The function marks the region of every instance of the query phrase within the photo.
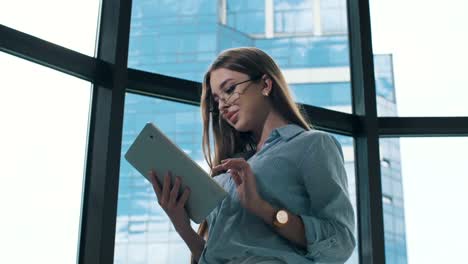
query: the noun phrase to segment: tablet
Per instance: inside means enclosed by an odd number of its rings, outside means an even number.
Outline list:
[[[182,180],[178,198],[180,197],[186,186],[190,186],[191,192],[185,207],[188,215],[195,223],[200,224],[219,203],[228,195],[226,191],[204,170],[182,150],[167,137],[152,123],[147,123],[129,148],[125,155],[125,159],[140,173],[150,182],[148,172],[152,169],[156,171],[159,182],[162,186],[164,182],[164,178],[169,170],[172,172],[171,184],[174,184],[176,176],[180,176]]]

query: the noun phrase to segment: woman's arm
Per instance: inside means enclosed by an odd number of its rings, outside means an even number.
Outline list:
[[[303,176],[304,185],[308,195],[310,208],[307,212],[303,212],[299,214],[304,223],[305,233],[307,240],[307,251],[305,256],[319,262],[345,262],[351,255],[356,245],[356,241],[354,233],[355,227],[355,216],[351,201],[349,197],[348,188],[347,177],[344,164],[344,158],[340,143],[334,137],[327,133],[323,132],[311,133],[311,143],[308,148],[298,166]]]
[[[299,214],[290,214],[290,223],[283,227],[274,229],[278,234],[301,247],[297,247],[305,257],[318,262],[345,262],[351,255],[356,245],[354,233],[355,224],[354,212],[347,189],[347,179],[341,147],[338,141],[330,135],[323,133],[315,133],[311,139],[311,144],[305,153],[303,159],[298,166],[303,177],[305,188],[308,194],[310,209]],[[257,215],[270,225],[276,208],[265,202],[258,202],[256,209]]]
[[[201,254],[205,246],[205,240],[190,227],[188,228],[180,231],[179,234],[185,242],[191,251],[194,258],[197,263],[201,256]]]
[[[274,215],[279,208],[276,208],[266,201],[263,200],[257,208],[256,215],[262,219],[270,226],[276,230],[278,234],[306,250],[307,243],[305,234],[304,223],[300,217],[288,211],[289,218],[288,223],[280,228],[276,227],[273,223]]]

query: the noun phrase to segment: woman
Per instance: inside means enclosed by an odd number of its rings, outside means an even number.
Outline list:
[[[354,214],[347,190],[347,179],[344,167],[341,146],[335,138],[326,133],[311,129],[305,117],[294,102],[282,73],[271,57],[257,48],[246,47],[226,50],[219,55],[205,75],[201,100],[201,109],[203,121],[203,151],[214,178],[229,194],[213,211],[201,225],[197,233],[192,229],[184,207],[189,195],[187,188],[179,198],[177,194],[181,183],[178,177],[170,191],[170,176],[166,175],[164,183],[160,184],[153,173],[153,186],[159,202],[192,252],[192,263],[273,263],[287,263],[346,262],[355,247],[354,226]],[[214,137],[214,158],[211,157],[209,128],[211,124]]]

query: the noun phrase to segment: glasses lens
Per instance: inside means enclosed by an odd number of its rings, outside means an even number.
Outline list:
[[[230,95],[229,95],[226,101],[225,100],[226,104],[230,105],[231,104],[235,101],[240,97],[240,93],[236,91],[235,91]]]

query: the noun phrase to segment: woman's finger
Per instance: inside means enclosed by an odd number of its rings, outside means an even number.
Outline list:
[[[181,197],[178,202],[177,207],[182,208],[184,207],[186,202],[187,202],[191,191],[189,187],[186,187]]]
[[[234,159],[230,159],[225,162],[222,164],[224,168],[234,168],[238,170],[241,170],[245,168],[248,164],[244,159],[240,158],[236,158]]]
[[[241,184],[242,182],[246,182],[251,180],[252,178],[248,177],[252,172],[249,164],[245,159],[241,158],[237,158],[233,159],[230,159],[225,163],[222,165],[226,168],[230,170],[235,170],[236,172],[236,177],[233,177],[236,182],[236,184]],[[237,177],[238,179],[235,178]]]
[[[237,187],[238,186],[241,184],[242,184],[242,182],[241,177],[240,177],[238,172],[235,170],[231,170],[231,174],[234,181]]]
[[[158,201],[160,201],[161,195],[161,188],[159,183],[157,179],[156,172],[152,170],[148,172],[149,176],[151,180],[152,185],[158,199]]]
[[[181,182],[180,177],[176,177],[175,184],[174,184],[170,193],[170,199],[169,197],[168,207],[173,207],[176,205],[178,193],[180,185]]]
[[[218,172],[225,170],[222,164],[218,164],[220,165],[217,165],[212,168],[212,173],[210,174],[214,175],[218,174]]]
[[[165,205],[168,203],[169,197],[169,190],[171,183],[170,172],[169,170],[164,179],[162,194],[161,204],[164,205]]]

